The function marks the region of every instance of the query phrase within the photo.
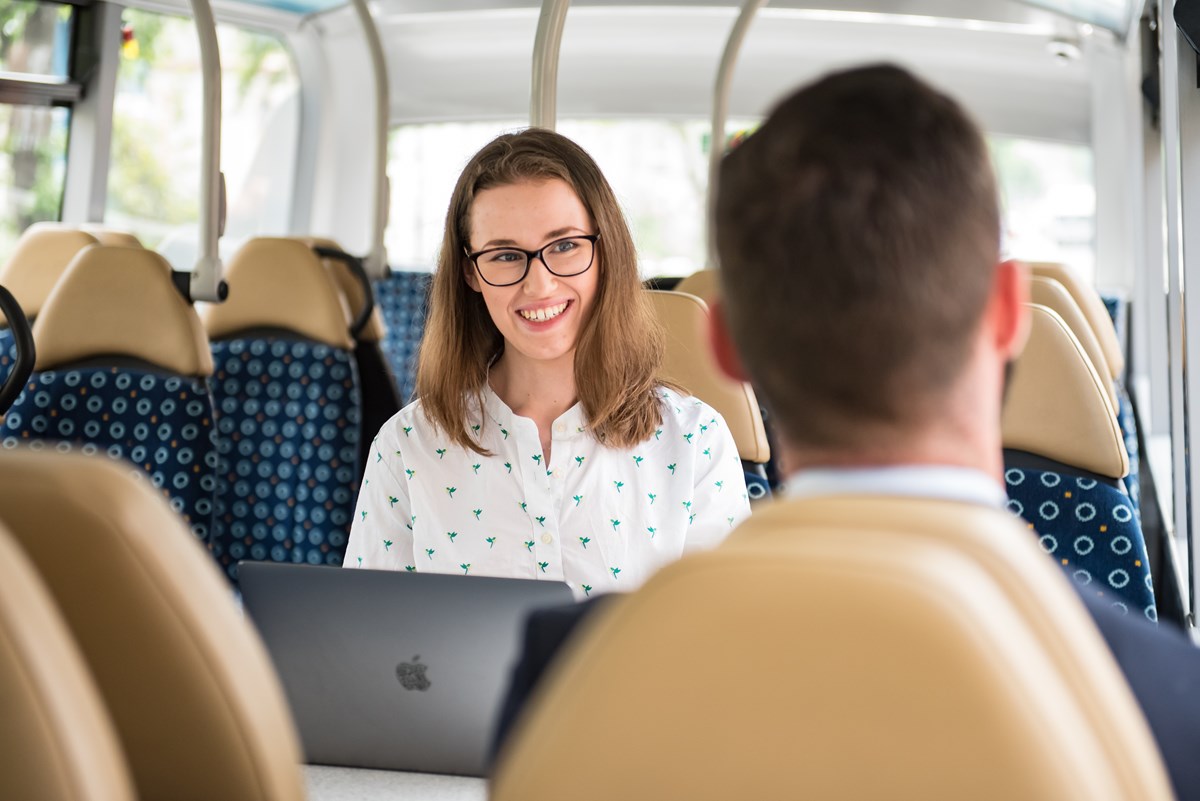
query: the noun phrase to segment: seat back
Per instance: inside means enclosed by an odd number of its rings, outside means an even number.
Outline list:
[[[141,242],[134,234],[123,231],[96,226],[90,224],[82,226],[82,230],[96,238],[99,244],[126,247],[143,247]]]
[[[131,801],[135,798],[127,766],[111,720],[85,662],[51,596],[29,559],[5,530],[0,530],[0,710],[0,753],[4,753],[4,769],[0,774],[0,797],[11,799],[60,799],[64,801]]]
[[[213,511],[216,455],[213,440],[213,410],[207,382],[213,366],[199,318],[172,284],[170,267],[156,252],[145,249],[95,245],[78,253],[48,298],[32,328],[37,354],[35,372],[0,425],[0,434],[5,448],[25,442],[40,448],[51,442],[56,449],[107,453],[111,458],[127,460],[146,473],[201,541],[208,541]]]
[[[165,502],[143,482],[104,459],[20,450],[0,457],[0,517],[37,567],[81,649],[110,712],[130,766],[139,799],[280,801],[302,799],[301,753],[283,694],[262,644],[235,605],[227,586],[201,546],[189,537]]]
[[[717,271],[713,269],[703,269],[683,278],[674,288],[674,290],[699,297],[707,303],[717,297],[719,290],[719,280]]]
[[[374,282],[376,303],[386,323],[386,334],[380,346],[395,378],[402,405],[411,402],[416,390],[416,367],[420,344],[423,337],[427,312],[427,303],[432,274],[427,272],[393,270],[384,278]]]
[[[495,801],[555,799],[569,786],[571,799],[885,798],[896,799],[1169,799],[1173,793],[1145,719],[1100,635],[1077,597],[1013,520],[1004,513],[968,505],[910,499],[847,496],[777,503],[761,509],[715,550],[668,565],[637,592],[600,613],[567,656],[557,663],[503,751],[491,788]]]
[[[722,415],[737,445],[741,459],[761,465],[769,460],[770,453],[759,407],[752,388],[748,384],[730,379],[721,373],[706,343],[708,305],[698,297],[681,292],[650,290],[648,292],[659,320],[666,332],[666,350],[664,356],[663,377],[680,385],[689,393],[709,404]]]
[[[1004,448],[1045,461],[1027,462],[1008,454],[1005,477],[1012,510],[1023,517],[1037,534],[1044,549],[1087,591],[1152,620],[1157,618],[1145,542],[1137,516],[1121,481],[1128,471],[1128,457],[1106,387],[1112,379],[1100,376],[1063,319],[1046,307],[1031,306],[1032,322],[1028,343],[1015,365],[1003,414]]]
[[[89,233],[55,223],[35,223],[25,230],[17,242],[9,259],[0,269],[0,283],[12,292],[30,319],[35,319],[54,286],[77,254],[86,247],[97,244],[97,239]]]
[[[341,565],[358,482],[361,401],[346,310],[335,283],[309,246],[291,239],[258,238],[249,240],[227,264],[228,301],[202,310],[216,365],[213,396],[218,414],[217,498],[212,551],[234,581],[237,560],[246,559]]]
[[[1034,276],[1042,276],[1058,281],[1073,297],[1083,313],[1102,348],[1113,380],[1119,381],[1124,374],[1125,362],[1124,355],[1114,326],[1103,301],[1094,287],[1084,281],[1070,268],[1062,263],[1050,262],[1031,262],[1030,267]]]

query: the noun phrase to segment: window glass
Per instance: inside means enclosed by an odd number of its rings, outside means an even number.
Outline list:
[[[1093,278],[1095,263],[1095,192],[1091,149],[1085,145],[1049,142],[1016,138],[990,137],[989,142],[1004,202],[1003,248],[1007,256],[1032,261],[1057,261],[1069,264],[1089,280]]]
[[[38,77],[65,80],[68,74],[72,18],[71,6],[25,0],[4,0],[0,5],[0,73],[7,73],[6,77],[25,79]]]
[[[202,84],[198,42],[192,21],[128,8],[123,12],[125,35],[114,103],[112,151],[105,222],[111,226],[132,231],[149,247],[157,248],[178,269],[192,269],[197,255],[202,135]],[[248,236],[288,232],[299,119],[299,83],[290,54],[275,37],[225,25],[217,26],[222,68],[222,127],[221,164],[226,180],[228,211],[222,250],[232,250]]]
[[[0,105],[0,263],[6,261],[20,233],[33,222],[60,219],[65,176],[66,152],[70,111],[64,108]]]
[[[557,129],[583,146],[596,161],[614,189],[629,222],[638,251],[642,276],[682,276],[703,268],[705,253],[705,194],[707,185],[709,122],[701,120],[569,120],[561,120]],[[452,190],[463,165],[477,150],[501,132],[520,129],[525,123],[516,120],[504,123],[446,123],[399,126],[392,131],[389,147],[389,172],[392,190],[390,222],[387,237],[388,256],[393,265],[416,269],[432,269],[442,237],[445,215]],[[728,127],[731,133],[747,126],[737,121]]]

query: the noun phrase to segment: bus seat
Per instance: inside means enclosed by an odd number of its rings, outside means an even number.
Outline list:
[[[718,274],[716,270],[710,269],[703,269],[684,278],[675,286],[675,291],[693,295],[709,303],[719,294]]]
[[[1072,296],[1058,280],[1035,274],[1031,281],[1030,301],[1056,311],[1077,339],[1102,379],[1112,374],[1103,350],[1088,321]],[[1135,513],[1139,512],[1140,489],[1138,456],[1139,452],[1136,426],[1129,401],[1118,380],[1103,382],[1108,390],[1129,458],[1129,471],[1123,480],[1134,507]]]
[[[770,450],[760,410],[752,388],[748,384],[731,380],[719,371],[707,345],[707,304],[698,297],[680,292],[649,290],[648,294],[666,334],[663,377],[680,385],[688,392],[711,406],[722,415],[734,439],[744,464],[750,463],[746,473],[748,491],[752,499],[761,498],[770,493],[762,467],[770,458]]]
[[[1128,472],[1128,457],[1106,388],[1109,376],[1101,377],[1062,318],[1046,307],[1033,305],[1029,341],[1014,366],[1002,420],[1009,505],[1036,533],[1042,546],[1080,586],[1081,592],[1092,593],[1127,611],[1157,620],[1150,568],[1140,524],[1121,480]]]
[[[1113,380],[1121,382],[1125,367],[1124,354],[1110,317],[1102,299],[1094,287],[1087,283],[1065,264],[1054,262],[1029,262],[1033,275],[1054,279],[1064,286],[1078,304],[1102,347]]]
[[[350,525],[358,479],[361,401],[346,310],[334,281],[309,246],[293,239],[259,238],[249,240],[227,264],[228,301],[203,308],[202,317],[210,337],[215,362],[214,401],[218,414],[217,504],[212,541],[214,555],[236,583],[236,561],[244,559],[341,565]]]
[[[52,292],[32,328],[37,354],[34,374],[0,425],[0,440],[6,448],[25,442],[40,448],[53,441],[56,450],[106,453],[112,459],[127,459],[147,474],[201,541],[208,541],[214,505],[216,453],[213,438],[213,406],[207,383],[214,367],[199,317],[172,284],[170,266],[153,250],[98,245],[79,252]]]
[[[81,229],[96,238],[99,244],[139,248],[143,247],[141,241],[133,234],[125,231],[110,229],[95,225],[85,224]]]
[[[354,333],[354,356],[360,383],[362,406],[359,441],[363,443],[370,442],[386,421],[396,414],[404,404],[400,395],[392,369],[382,350],[382,343],[388,333],[380,308],[377,302],[365,325],[359,332]],[[364,287],[345,263],[339,260],[322,258],[322,263],[333,278],[346,303],[349,315],[348,324],[357,319],[366,302]],[[320,247],[343,250],[335,241],[315,237],[300,238],[311,247]],[[369,457],[368,449],[362,448],[363,460]]]
[[[778,502],[759,509],[718,548],[668,565],[633,594],[598,612],[551,670],[500,754],[491,787],[493,801],[626,799],[839,798],[1125,801],[1172,798],[1171,786],[1148,725],[1109,650],[1079,599],[1011,516],[987,508],[919,499],[846,496]]]
[[[304,798],[300,747],[283,694],[263,645],[239,611],[226,584],[200,544],[189,537],[167,505],[149,487],[105,459],[22,450],[0,455],[0,517],[33,561],[62,612],[105,701],[128,760],[139,799],[243,799],[247,801],[287,801]]]
[[[53,599],[30,561],[6,531],[0,531],[0,710],[0,753],[4,754],[5,769],[0,773],[0,797],[11,799],[60,799],[64,801],[134,801],[133,787],[113,724],[85,661]]]
[[[405,404],[413,400],[416,388],[416,363],[426,321],[428,295],[432,274],[427,272],[391,270],[385,278],[377,280],[373,283],[377,305],[386,322],[386,334],[381,344],[396,381],[401,403]]]

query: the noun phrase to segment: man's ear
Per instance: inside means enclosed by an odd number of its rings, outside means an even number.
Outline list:
[[[1015,359],[1023,349],[1029,334],[1031,316],[1028,304],[1030,296],[1030,271],[1025,263],[1014,260],[1007,260],[999,264],[996,269],[989,306],[993,344],[1009,360]]]
[[[727,321],[721,301],[712,298],[709,302],[709,339],[710,349],[721,372],[730,379],[747,383],[749,378],[730,336]]]

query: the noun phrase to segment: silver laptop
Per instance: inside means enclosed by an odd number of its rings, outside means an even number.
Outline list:
[[[242,562],[238,570],[245,609],[261,633],[283,683],[300,734],[307,763],[478,776],[484,775],[497,714],[517,655],[527,613],[535,608],[570,603],[573,596],[565,583],[251,562]]]

